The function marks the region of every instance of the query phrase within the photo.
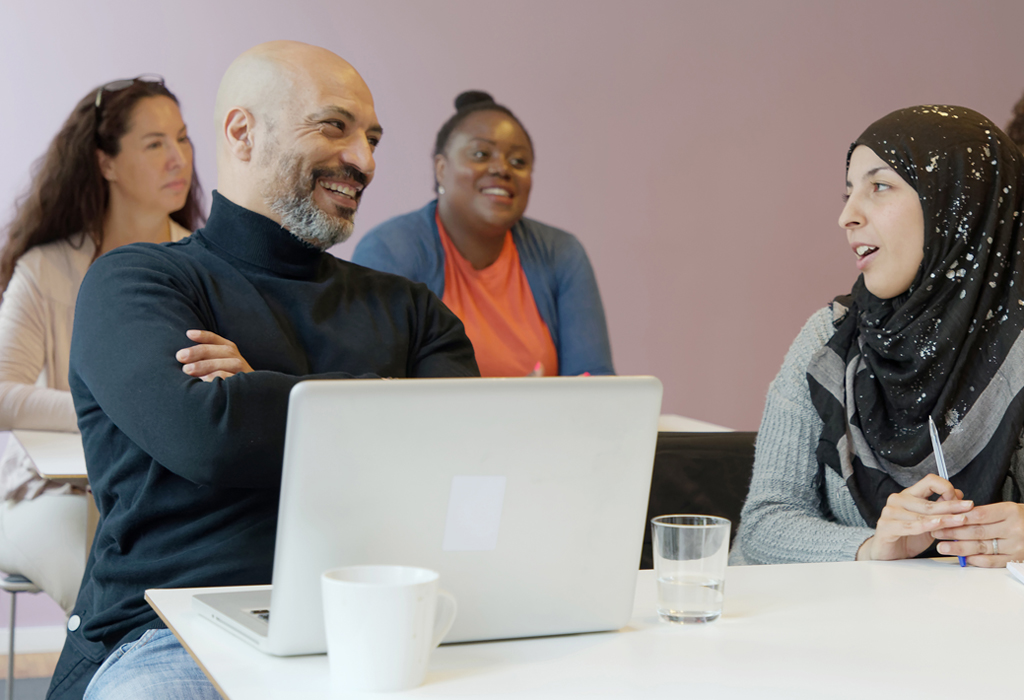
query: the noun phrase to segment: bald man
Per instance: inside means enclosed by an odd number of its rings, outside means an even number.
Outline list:
[[[424,286],[338,260],[324,250],[351,234],[354,213],[374,174],[374,151],[382,135],[369,90],[353,67],[327,50],[292,42],[272,42],[245,52],[226,71],[216,102],[218,183],[208,224],[182,243],[123,247],[96,260],[82,285],[72,343],[70,381],[100,519],[78,601],[69,620],[67,639],[50,688],[49,698],[218,697],[217,692],[143,599],[145,588],[265,584],[271,581],[288,394],[298,381],[314,378],[477,376],[473,351],[459,321]]]

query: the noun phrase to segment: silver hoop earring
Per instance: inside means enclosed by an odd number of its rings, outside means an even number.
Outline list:
[[[444,187],[439,185],[437,189],[438,194],[440,195],[444,195],[445,193],[445,189]]]

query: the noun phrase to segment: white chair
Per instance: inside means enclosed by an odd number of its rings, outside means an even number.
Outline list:
[[[16,598],[18,593],[39,593],[40,589],[29,579],[19,574],[8,574],[0,582],[0,590],[7,591],[11,597],[9,624],[9,648],[6,687],[6,700],[13,700],[14,676],[14,653]]]

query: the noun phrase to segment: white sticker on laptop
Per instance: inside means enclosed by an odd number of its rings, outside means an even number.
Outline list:
[[[498,538],[506,481],[506,476],[454,476],[452,481],[442,550],[447,551],[491,551],[496,549]]]

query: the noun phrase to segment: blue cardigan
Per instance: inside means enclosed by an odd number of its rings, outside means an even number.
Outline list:
[[[557,352],[560,375],[572,376],[588,372],[593,375],[614,375],[605,316],[594,273],[583,247],[572,234],[523,217],[512,229],[513,240],[540,316],[548,328]],[[375,227],[366,234],[356,247],[352,262],[377,270],[397,274],[424,284],[439,297],[444,297],[445,257],[435,219],[437,203],[435,199],[419,210],[395,217]]]

